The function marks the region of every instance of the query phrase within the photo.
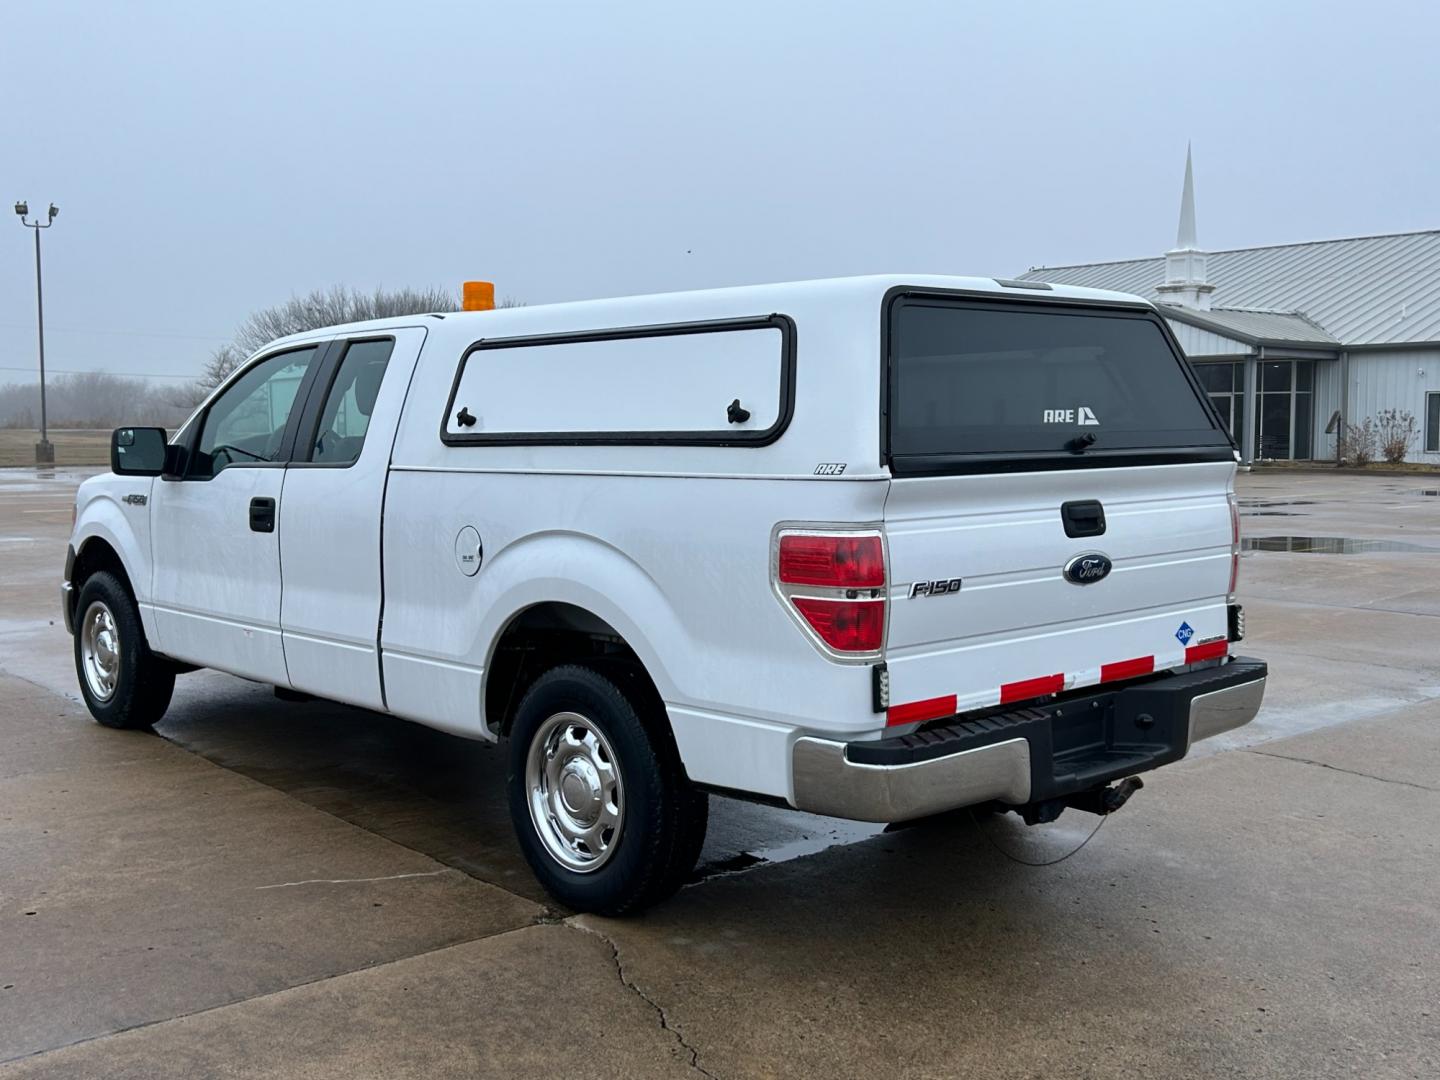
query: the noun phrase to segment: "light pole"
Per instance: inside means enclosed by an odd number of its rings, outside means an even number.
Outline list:
[[[35,448],[37,465],[55,463],[54,447],[48,440],[46,408],[43,311],[43,292],[41,268],[41,251],[40,230],[49,228],[58,214],[58,209],[52,202],[49,206],[47,219],[42,223],[38,217],[32,223],[28,218],[29,210],[27,202],[20,201],[15,204],[15,211],[24,225],[34,230],[35,248],[37,300],[37,321],[39,353],[40,399],[41,414],[40,427],[40,439]]]

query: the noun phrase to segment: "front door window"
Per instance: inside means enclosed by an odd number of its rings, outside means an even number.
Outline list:
[[[318,350],[312,346],[273,355],[256,364],[237,379],[210,405],[205,416],[195,456],[186,476],[208,479],[224,469],[236,465],[272,463],[279,459],[290,413],[303,380]]]

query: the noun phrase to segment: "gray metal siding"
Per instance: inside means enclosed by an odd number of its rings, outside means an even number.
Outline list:
[[[1177,320],[1166,319],[1187,357],[1233,356],[1238,357],[1246,355],[1255,350],[1252,346],[1245,342],[1223,336]]]
[[[1392,407],[1408,411],[1415,415],[1419,432],[1407,460],[1440,464],[1440,453],[1424,453],[1423,448],[1425,397],[1426,392],[1440,392],[1440,348],[1390,350],[1372,353],[1351,353],[1351,421],[1357,422]]]
[[[1340,393],[1341,389],[1340,366],[1339,362],[1317,362],[1313,366],[1314,380],[1313,409],[1314,407],[1312,457],[1321,460],[1334,459],[1336,451],[1336,436],[1324,434],[1333,413],[1340,408]]]

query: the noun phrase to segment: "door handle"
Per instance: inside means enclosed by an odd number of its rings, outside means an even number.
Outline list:
[[[256,497],[251,499],[249,506],[249,524],[251,531],[263,533],[273,533],[275,526],[276,499],[269,497]]]
[[[1067,536],[1073,538],[1089,537],[1102,535],[1107,531],[1103,505],[1098,500],[1069,501],[1061,505],[1062,523]]]

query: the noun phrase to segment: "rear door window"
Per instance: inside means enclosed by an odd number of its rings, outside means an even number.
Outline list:
[[[360,455],[394,344],[390,339],[353,342],[348,344],[319,416],[309,458],[311,462],[342,466],[354,463]]]
[[[904,296],[891,305],[889,344],[889,446],[892,465],[902,472],[907,464],[924,467],[989,458],[1067,459],[1087,454],[1110,458],[1114,453],[1204,447],[1228,450],[1231,443],[1153,314],[1121,309],[1074,309]]]

